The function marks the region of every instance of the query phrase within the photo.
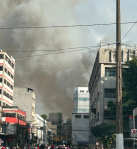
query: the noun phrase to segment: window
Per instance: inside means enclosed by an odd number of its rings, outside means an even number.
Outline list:
[[[12,67],[14,70],[14,64],[12,62]]]
[[[1,93],[1,88],[0,90],[0,95]]]
[[[13,75],[11,73],[11,77],[13,80]]]
[[[5,85],[7,81],[4,79],[4,80]]]
[[[81,115],[75,115],[75,118],[81,118]]]
[[[105,89],[105,98],[116,98],[116,89]]]
[[[5,57],[6,61],[8,61],[8,57],[6,55]]]
[[[0,66],[0,71],[4,70],[3,69],[3,66]]]
[[[2,54],[0,54],[0,59],[3,59],[4,57],[4,55]]]
[[[7,69],[5,67],[5,71],[7,74]]]
[[[8,62],[11,66],[11,62],[9,58]]]
[[[2,78],[0,78],[0,82],[2,82]]]
[[[13,86],[11,84],[11,89],[13,89]]]
[[[116,68],[105,68],[105,76],[116,76]]]
[[[8,70],[8,74],[10,77],[10,72]]]
[[[84,90],[80,90],[80,92],[84,92]]]
[[[89,115],[84,115],[84,119],[89,119]]]

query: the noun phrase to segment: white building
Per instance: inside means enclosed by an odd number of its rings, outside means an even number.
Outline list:
[[[9,57],[5,51],[4,53],[1,49],[0,52],[0,106],[12,106],[13,104],[13,95],[14,79],[15,63],[15,61],[13,57]]]
[[[83,146],[83,147],[87,145],[88,145],[89,141],[89,96],[88,87],[76,87],[74,90],[74,110],[72,114],[72,144],[75,145]]]
[[[89,129],[90,131],[91,127],[102,123],[112,123],[114,122],[107,108],[107,102],[110,101],[116,101],[116,49],[106,48],[100,48],[98,52],[95,60],[94,65],[90,79],[89,84],[90,102],[89,121]],[[121,60],[122,64],[123,64],[128,60],[130,60],[132,55],[137,55],[137,50],[133,49],[122,49],[121,54]],[[96,141],[93,135],[90,132],[90,139],[89,137],[90,142],[88,143],[92,144],[95,144]],[[125,67],[126,70],[126,67],[123,65],[123,68]]]
[[[43,119],[40,115],[36,114],[35,115],[34,122],[32,126],[33,130],[34,136],[37,137],[37,144],[46,144],[47,142],[46,134],[47,132],[47,121]]]
[[[89,96],[88,87],[75,87],[74,92],[74,108],[73,113],[89,113]]]

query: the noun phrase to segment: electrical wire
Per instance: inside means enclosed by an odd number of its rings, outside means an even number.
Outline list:
[[[129,33],[135,25],[137,22],[137,21],[135,22],[134,23],[125,35],[122,39],[121,41],[121,43],[124,39]]]
[[[49,54],[45,53],[47,54],[35,55],[30,56],[18,57],[14,57],[15,59],[22,58],[34,57],[41,56],[49,55],[56,54],[60,54],[65,53],[78,51],[87,50],[87,48],[82,49],[74,50],[68,51],[64,51],[53,53],[47,53]],[[110,44],[101,45],[102,46],[100,47],[106,46],[112,45],[116,43],[112,43]],[[99,47],[101,46],[100,45],[97,46],[90,46],[90,48],[91,48],[95,48]],[[92,50],[94,53],[96,50],[94,52],[93,49]],[[89,50],[89,49],[88,48],[88,50]]]
[[[20,27],[0,27],[1,31],[3,28],[3,30],[10,29],[8,30],[19,29],[38,29],[53,28],[63,28],[78,27],[86,27],[99,26],[103,26],[114,25],[117,23],[105,23],[103,24],[92,24],[78,25],[70,25],[56,26],[26,26],[22,27],[24,26]],[[137,23],[137,22],[124,22],[122,23],[120,24],[126,24]]]

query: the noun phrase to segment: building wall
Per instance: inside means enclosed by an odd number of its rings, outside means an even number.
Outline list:
[[[62,113],[58,113],[60,112],[56,113],[49,113],[49,121],[53,122],[51,123],[54,124],[58,124],[62,123],[63,118]]]
[[[89,129],[93,126],[103,123],[112,123],[115,121],[110,120],[106,113],[107,111],[107,102],[111,100],[114,101],[116,101],[116,90],[115,92],[116,86],[116,49],[108,49],[101,48],[98,52],[96,57],[94,65],[90,79],[89,83],[90,101],[89,124]],[[121,56],[122,65],[123,64],[126,62],[126,61],[131,59],[131,55],[137,55],[137,50],[127,49],[122,49]],[[95,143],[95,140],[91,133],[90,134],[90,144]],[[123,65],[124,68],[125,67],[126,68],[127,67]]]
[[[89,111],[89,96],[88,87],[75,87],[74,92],[74,108],[73,112],[76,113],[88,113]]]
[[[88,144],[89,140],[89,118],[84,118],[84,115],[89,116],[89,113],[73,113],[72,116],[72,143],[73,145],[77,145],[79,144],[84,145]],[[77,116],[81,116],[81,118],[76,118]]]
[[[14,90],[14,97],[13,95],[14,100],[13,104],[16,106],[18,106],[26,111],[26,121],[29,122],[34,122],[35,110],[35,96],[34,91],[28,88],[21,88],[15,87]]]
[[[1,105],[4,106],[12,106],[13,104],[13,95],[14,79],[14,75],[15,65],[15,61],[13,57],[9,57],[5,51],[4,53],[1,49],[0,51],[0,107]]]
[[[40,115],[36,114],[35,115],[34,122],[32,126],[34,135],[35,136],[39,139],[37,139],[37,144],[47,143],[46,142],[46,133],[47,125],[47,121],[43,119]]]

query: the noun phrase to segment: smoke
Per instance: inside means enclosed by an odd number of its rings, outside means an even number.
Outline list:
[[[30,58],[16,58],[15,85],[17,87],[29,87],[35,90],[36,98],[36,113],[40,114],[52,112],[63,112],[64,117],[70,117],[73,110],[73,93],[74,87],[81,86],[88,86],[89,77],[91,73],[96,52],[89,51],[85,51],[73,52],[51,55],[44,55],[51,52],[42,51],[40,52],[33,52],[39,50],[48,50],[65,49],[63,48],[82,46],[89,40],[89,33],[88,28],[49,28],[47,29],[24,29],[4,30],[0,30],[0,48],[4,51],[14,51],[12,52],[7,52],[14,57],[19,57],[39,55],[43,55],[43,56],[39,56]],[[1,10],[0,17],[0,27],[11,27],[34,26],[41,26],[64,25],[79,24],[79,22],[76,11],[76,7],[85,0],[70,0],[66,1],[62,0],[19,0],[21,1],[16,0],[8,1],[10,0],[5,0],[1,2],[0,9]],[[32,52],[20,52],[25,50],[26,51],[34,51]]]

